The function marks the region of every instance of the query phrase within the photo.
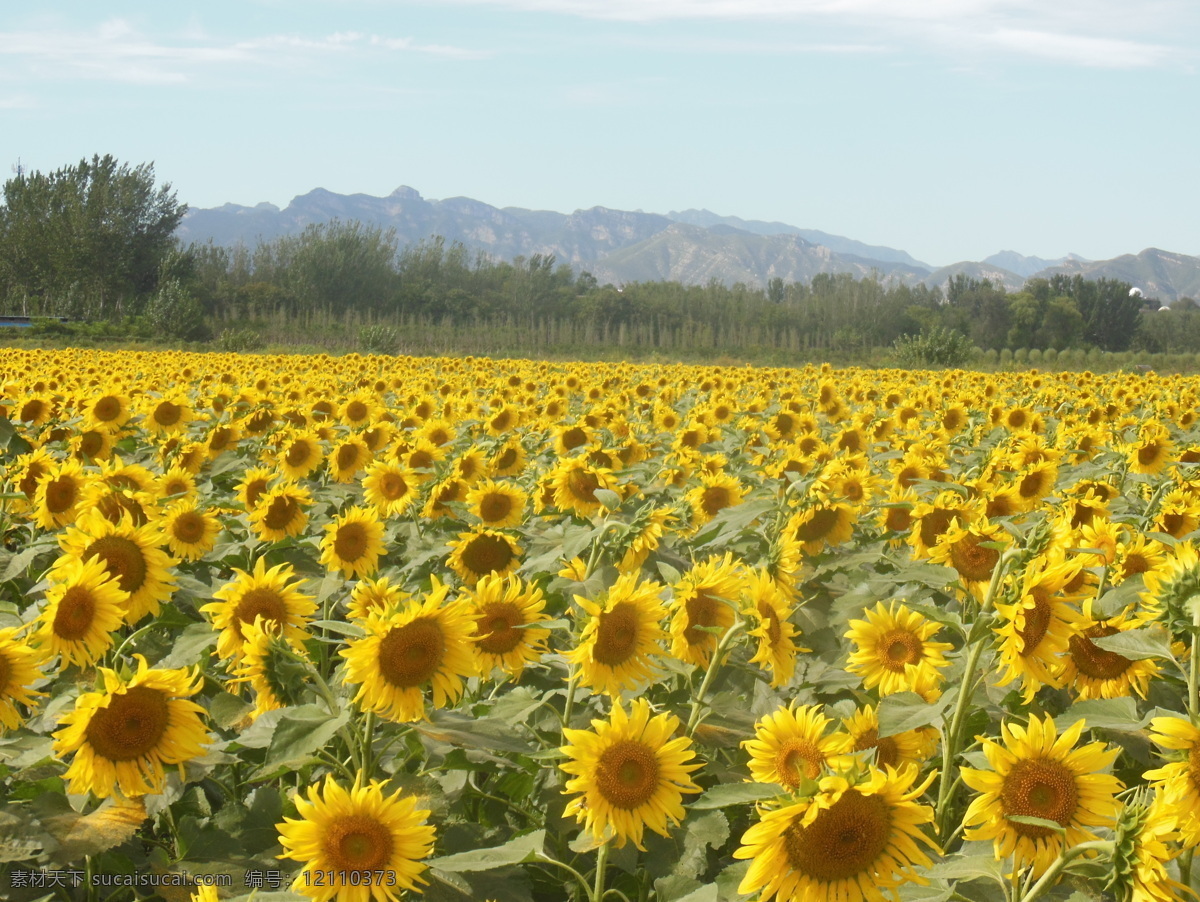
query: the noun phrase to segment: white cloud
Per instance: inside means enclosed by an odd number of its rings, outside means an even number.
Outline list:
[[[1137,4],[1119,0],[893,0],[449,0],[460,4],[499,6],[511,9],[635,23],[675,21],[808,22],[849,29],[856,37],[865,32],[872,39],[844,41],[846,47],[871,46],[882,40],[933,46],[942,51],[990,51],[1001,54],[1037,57],[1070,65],[1115,67],[1152,66],[1185,63],[1195,52],[1200,7],[1188,0],[1143,0]],[[796,52],[812,52],[801,44]],[[957,43],[950,46],[946,36],[952,36]]]
[[[314,57],[374,50],[381,52],[410,52],[465,59],[486,56],[480,51],[435,44],[422,44],[412,40],[344,31],[317,37],[295,34],[279,34],[226,43],[207,35],[193,24],[179,39],[165,39],[141,34],[123,19],[111,19],[90,30],[72,31],[52,29],[0,32],[0,59],[23,61],[29,75],[40,78],[83,77],[91,79],[144,84],[174,84],[188,81],[197,69],[241,63],[302,63]]]

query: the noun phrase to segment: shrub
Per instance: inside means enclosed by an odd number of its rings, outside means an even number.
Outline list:
[[[146,309],[146,318],[157,337],[194,341],[206,340],[212,336],[205,322],[203,308],[176,280],[169,280],[151,297]]]
[[[263,341],[260,335],[253,329],[224,329],[218,341],[220,351],[235,353],[257,351],[263,349]]]
[[[1035,366],[1041,364],[1044,358],[1043,351],[1036,348],[1029,351],[1029,355],[1028,359],[1030,364]]]
[[[1044,351],[1043,356],[1043,363],[1052,365],[1058,362],[1060,356],[1058,350],[1051,348]]]
[[[963,366],[974,358],[976,351],[969,339],[958,332],[940,327],[932,327],[915,336],[903,336],[896,340],[893,347],[898,363],[906,368],[939,367],[955,368]]]
[[[1007,348],[1002,348],[999,353],[999,363],[1002,365],[1007,366],[1011,364],[1013,360],[1013,355],[1011,350]]]
[[[399,347],[399,336],[395,328],[379,325],[363,326],[359,331],[358,338],[358,346],[362,352],[369,354],[394,355]]]
[[[1019,348],[1014,351],[1013,358],[1015,363],[1023,365],[1027,364],[1029,359],[1029,350],[1025,348]]]

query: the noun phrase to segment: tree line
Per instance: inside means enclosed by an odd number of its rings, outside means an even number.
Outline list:
[[[1027,281],[1020,292],[958,274],[943,288],[824,273],[803,284],[773,279],[763,288],[714,281],[698,286],[666,281],[610,285],[541,253],[504,262],[437,237],[401,248],[394,230],[355,221],[310,225],[302,233],[228,247],[210,243],[184,245],[173,236],[186,210],[168,185],[156,186],[152,164],[131,167],[105,155],[45,174],[19,172],[5,183],[0,211],[0,314],[140,323],[162,335],[193,340],[282,320],[328,331],[332,324],[437,327],[448,335],[465,326],[537,330],[597,341],[665,348],[696,346],[735,349],[759,344],[784,350],[854,352],[890,346],[899,338],[938,328],[956,330],[981,349],[1200,351],[1200,308],[1186,301],[1163,313],[1130,292],[1127,282],[1060,275]]]

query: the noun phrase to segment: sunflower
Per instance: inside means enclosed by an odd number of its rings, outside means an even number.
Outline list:
[[[261,497],[266,493],[271,482],[277,475],[274,470],[264,467],[257,467],[245,471],[237,490],[237,498],[247,512],[252,511],[257,505]]]
[[[646,505],[638,511],[628,528],[618,550],[624,549],[616,567],[620,573],[635,572],[641,569],[649,555],[658,548],[669,524],[676,516],[670,507],[655,508],[651,505]]]
[[[855,515],[852,507],[845,503],[826,500],[819,497],[816,501],[791,516],[785,528],[794,540],[800,544],[804,553],[810,555],[819,554],[827,545],[836,546],[849,541],[853,533]]]
[[[182,501],[170,507],[163,516],[159,526],[172,553],[179,558],[191,561],[199,560],[213,548],[217,537],[221,530],[221,523],[212,512],[199,509],[191,501]]]
[[[34,522],[43,529],[54,530],[73,522],[84,498],[85,491],[93,477],[83,471],[81,463],[74,459],[68,459],[52,465],[37,482],[34,497]]]
[[[1015,491],[1020,509],[1027,511],[1035,510],[1039,506],[1041,499],[1051,492],[1056,482],[1058,471],[1057,463],[1047,460],[1021,469],[1016,473],[1012,484]]]
[[[1172,759],[1159,768],[1147,771],[1142,775],[1158,791],[1161,808],[1178,819],[1178,827],[1185,846],[1191,848],[1200,843],[1200,730],[1182,717],[1155,717],[1150,722],[1150,739],[1170,754]]]
[[[128,798],[162,791],[165,785],[165,766],[178,766],[182,778],[184,763],[200,756],[209,737],[200,716],[205,709],[188,699],[199,692],[203,683],[199,671],[149,669],[144,657],[136,654],[137,672],[126,682],[113,669],[97,668],[105,686],[102,691],[84,693],[76,700],[74,709],[61,720],[61,728],[54,733],[54,752],[60,759],[74,752],[74,757],[65,774],[69,793],[80,794],[90,792],[103,799],[118,791]]]
[[[392,585],[388,577],[382,577],[375,579],[361,579],[354,584],[347,607],[347,616],[353,620],[365,619],[367,615],[373,611],[381,611],[405,602],[410,598],[409,594],[396,585]]]
[[[1001,724],[1002,743],[985,738],[982,747],[992,770],[961,769],[962,781],[981,794],[971,802],[964,818],[965,839],[975,841],[993,840],[995,856],[999,861],[1014,855],[1017,868],[1031,864],[1035,877],[1043,874],[1065,849],[1097,838],[1090,828],[1110,825],[1120,806],[1114,797],[1123,787],[1116,777],[1103,772],[1115,761],[1120,749],[1107,750],[1101,741],[1075,748],[1086,723],[1081,719],[1059,736],[1052,718],[1032,715],[1027,728],[1008,723]],[[1054,821],[1062,827],[1062,831],[1010,819],[1017,816]]]
[[[518,526],[522,522],[529,495],[514,484],[500,483],[490,479],[476,484],[468,493],[465,500],[470,512],[481,520],[485,526],[496,528],[509,528]]]
[[[18,639],[18,630],[14,628],[2,628],[0,632],[0,736],[6,730],[16,730],[24,724],[24,718],[18,705],[31,708],[37,704],[37,697],[47,695],[30,687],[43,676],[38,666],[40,655],[25,641]]]
[[[673,588],[673,598],[669,608],[670,614],[671,654],[677,659],[701,668],[707,667],[721,637],[734,624],[737,614],[736,603],[740,596],[743,580],[738,566],[728,551],[723,559],[715,557],[693,567]]]
[[[195,476],[182,468],[172,466],[155,481],[154,496],[161,501],[169,498],[175,501],[196,501],[198,494]]]
[[[1060,655],[1068,651],[1070,640],[1077,630],[1082,617],[1071,604],[1072,598],[1066,587],[1077,578],[1081,569],[1078,560],[1050,562],[1040,559],[1030,564],[1024,572],[1016,600],[1011,603],[995,603],[1002,624],[995,631],[1000,640],[999,663],[1005,670],[996,685],[1004,686],[1021,677],[1026,704],[1030,701],[1043,684],[1057,689],[1062,684],[1057,675]]]
[[[1173,447],[1169,432],[1161,422],[1150,420],[1139,429],[1138,440],[1127,447],[1126,454],[1130,471],[1147,475],[1156,475],[1164,469],[1170,460]]]
[[[346,683],[359,686],[354,702],[395,722],[412,722],[426,719],[424,689],[431,687],[434,707],[441,708],[457,702],[463,692],[463,680],[476,674],[477,666],[472,646],[475,624],[468,606],[457,601],[446,603],[448,588],[434,577],[432,590],[421,600],[407,601],[403,607],[370,612],[362,624],[367,632],[364,638],[353,640],[340,653],[347,661],[344,677]]]
[[[159,529],[152,525],[134,526],[127,516],[114,524],[94,509],[82,517],[78,525],[59,537],[59,545],[65,553],[53,566],[57,570],[60,565],[73,566],[69,561],[73,557],[82,560],[97,558],[117,581],[118,587],[129,595],[124,608],[127,624],[135,624],[147,615],[158,616],[161,602],[168,600],[175,590],[175,579],[170,570],[174,562],[160,547],[165,541]]]
[[[878,713],[876,706],[866,705],[857,709],[850,718],[842,720],[843,728],[850,737],[849,752],[874,751],[874,765],[880,769],[891,767],[898,769],[909,765],[918,767],[931,757],[937,749],[939,734],[936,727],[921,727],[880,737]]]
[[[173,434],[186,430],[194,415],[192,405],[186,397],[180,394],[175,394],[157,399],[150,399],[144,409],[143,426],[154,435]]]
[[[286,478],[294,480],[304,479],[319,467],[323,459],[323,452],[318,436],[310,434],[295,434],[285,439],[280,449],[275,463],[278,470],[284,474]]]
[[[229,671],[232,678],[230,684],[249,684],[254,693],[254,706],[249,715],[250,720],[255,720],[264,713],[298,703],[297,694],[281,675],[278,665],[281,661],[288,662],[304,655],[303,649],[273,630],[269,622],[259,615],[253,623],[243,623],[241,627],[243,638],[240,656],[231,660]]]
[[[466,482],[456,477],[449,477],[434,484],[424,505],[421,512],[422,517],[433,520],[449,517],[456,517],[456,512],[447,505],[453,503],[461,503],[465,501],[469,488]]]
[[[793,607],[786,590],[763,568],[746,574],[744,603],[753,625],[747,634],[758,641],[757,649],[748,663],[757,664],[771,674],[770,685],[774,688],[779,688],[789,683],[794,675],[797,652],[811,650],[798,648],[794,640],[799,632],[790,621]]]
[[[914,557],[929,557],[940,539],[948,532],[955,522],[964,523],[972,522],[978,519],[977,504],[967,500],[955,491],[944,491],[939,493],[933,502],[919,501],[912,510],[913,524],[908,538]]]
[[[515,677],[520,675],[527,663],[538,661],[547,650],[545,644],[551,632],[547,629],[538,628],[535,624],[551,619],[543,613],[546,603],[541,590],[535,586],[526,586],[519,577],[511,576],[489,576],[481,578],[472,589],[464,589],[460,596],[470,607],[475,624],[474,640],[480,663],[480,672],[485,675],[498,668]]]
[[[129,595],[119,587],[119,579],[112,575],[98,556],[82,560],[72,554],[58,560],[48,575],[51,584],[46,592],[46,606],[39,615],[39,626],[34,638],[44,657],[60,656],[63,664],[92,665],[113,645],[113,634],[124,624]]]
[[[594,496],[598,489],[613,491],[618,487],[610,469],[592,466],[585,458],[571,458],[562,460],[547,476],[549,485],[553,492],[553,504],[562,511],[573,511],[579,516],[590,517],[602,508],[602,503]]]
[[[447,561],[448,566],[456,572],[465,584],[472,585],[479,579],[488,575],[504,575],[512,572],[520,565],[521,546],[506,534],[477,526],[473,531],[460,533],[458,540],[447,543],[451,551]]]
[[[918,686],[938,686],[943,678],[937,669],[950,666],[943,653],[953,648],[950,643],[930,641],[940,628],[939,624],[893,600],[885,607],[882,602],[864,612],[866,620],[850,620],[850,629],[844,634],[855,646],[846,668],[849,672],[860,674],[866,689],[878,688],[881,696],[907,691],[917,691]]]
[[[619,700],[614,703],[609,720],[592,720],[592,730],[563,728],[565,744],[560,750],[568,759],[559,766],[568,775],[563,794],[579,794],[565,807],[564,816],[574,815],[598,844],[611,838],[615,848],[621,848],[630,840],[643,852],[642,840],[645,828],[667,837],[669,824],[679,825],[686,813],[682,805],[683,794],[700,793],[700,788],[691,780],[691,774],[703,765],[689,762],[695,757],[690,738],[676,735],[682,725],[676,716],[664,713],[652,716],[649,703],[644,699],[633,700],[628,715]]]
[[[724,472],[701,474],[700,485],[686,493],[683,500],[692,508],[692,523],[699,526],[709,523],[721,510],[741,504],[744,498],[745,490],[737,478]]]
[[[371,463],[373,454],[364,439],[358,435],[352,435],[347,437],[334,447],[328,460],[329,471],[333,480],[340,484],[348,484],[354,482],[358,472]]]
[[[899,770],[872,768],[864,781],[854,784],[841,775],[822,778],[816,793],[791,805],[764,812],[759,822],[746,831],[733,857],[752,861],[737,890],[743,895],[761,891],[759,902],[775,899],[779,902],[858,902],[884,899],[881,888],[891,890],[905,882],[924,882],[912,866],[930,867],[932,862],[918,844],[937,849],[920,827],[933,821],[933,809],[917,802],[934,778],[933,773],[914,788],[919,773],[912,767]]]
[[[351,428],[358,429],[365,427],[378,415],[379,409],[376,399],[368,393],[362,392],[354,395],[346,399],[339,412],[342,423]]]
[[[70,444],[74,457],[82,462],[95,462],[107,460],[112,454],[115,441],[115,434],[104,428],[97,428],[86,429],[71,437]]]
[[[113,391],[102,395],[87,407],[85,420],[87,424],[109,429],[118,429],[126,424],[133,414],[129,398],[125,395]]]
[[[250,524],[259,540],[265,542],[275,542],[302,534],[308,522],[307,508],[314,502],[308,489],[289,483],[285,483],[261,493],[256,504],[249,512]]]
[[[518,440],[510,439],[495,450],[489,460],[489,468],[493,477],[505,477],[519,474],[524,470],[527,460],[527,454],[524,448]]]
[[[321,552],[320,561],[331,572],[340,572],[343,576],[361,578],[373,574],[377,569],[380,556],[385,553],[384,526],[374,511],[360,507],[352,507],[325,527],[326,533],[320,544]]]
[[[1001,556],[1001,549],[987,546],[995,544],[1007,545],[1010,541],[1007,532],[984,517],[966,524],[956,519],[941,536],[930,551],[930,561],[952,567],[958,574],[967,591],[981,601],[990,583],[993,572]]]
[[[1084,602],[1083,618],[1076,626],[1076,631],[1069,639],[1067,653],[1062,660],[1061,676],[1065,683],[1074,687],[1080,699],[1114,698],[1135,695],[1145,699],[1151,681],[1160,671],[1159,665],[1152,659],[1134,660],[1097,646],[1092,640],[1144,627],[1153,622],[1155,617],[1148,615],[1132,615],[1125,610],[1110,618],[1094,619],[1091,598]]]
[[[797,790],[803,782],[817,780],[831,760],[849,749],[849,738],[846,734],[829,732],[830,718],[825,716],[820,705],[780,708],[760,719],[755,725],[755,737],[741,743],[750,755],[749,768],[753,781],[778,784],[791,792]]]
[[[408,468],[397,463],[377,459],[367,467],[362,482],[366,501],[376,507],[382,517],[391,517],[400,515],[417,497],[419,482],[415,474]]]
[[[575,648],[565,652],[566,658],[579,667],[580,684],[615,698],[623,691],[649,678],[654,672],[650,656],[662,653],[661,642],[667,635],[660,624],[665,612],[659,595],[663,586],[651,581],[641,582],[634,573],[620,575],[604,596],[593,601],[576,595],[575,600],[586,619]]]
[[[295,574],[290,564],[282,563],[267,570],[265,557],[259,557],[250,573],[234,567],[235,579],[213,592],[215,601],[201,607],[199,611],[212,615],[214,628],[221,631],[217,644],[219,658],[238,657],[244,640],[242,627],[261,617],[271,630],[296,643],[302,642],[308,635],[304,629],[305,621],[317,608],[317,601],[300,591],[301,581],[293,581]]]
[[[420,876],[426,867],[420,860],[431,855],[436,830],[425,822],[431,812],[418,808],[416,796],[403,796],[400,790],[385,796],[382,782],[372,781],[363,786],[361,774],[351,789],[345,790],[328,775],[323,786],[309,785],[307,800],[297,795],[294,800],[299,818],[287,818],[276,826],[284,852],[278,856],[305,863],[290,889],[319,902],[398,902],[401,889],[420,893],[419,884],[428,883]]]

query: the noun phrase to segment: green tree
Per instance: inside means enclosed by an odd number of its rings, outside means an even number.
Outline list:
[[[175,246],[173,235],[186,210],[168,184],[156,187],[153,163],[130,167],[105,154],[47,174],[21,172],[5,183],[0,211],[0,287],[8,307],[30,313],[58,314],[69,296],[83,297],[83,315],[102,317],[138,311],[144,301],[157,289],[161,262]]]

